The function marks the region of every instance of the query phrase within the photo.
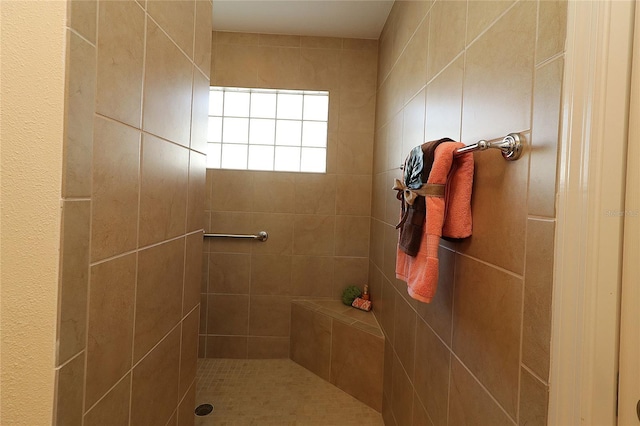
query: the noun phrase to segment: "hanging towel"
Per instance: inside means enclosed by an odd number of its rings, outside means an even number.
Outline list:
[[[397,253],[396,268],[396,277],[407,282],[409,295],[413,298],[429,304],[435,295],[438,279],[438,248],[441,235],[452,238],[465,238],[471,236],[472,226],[472,220],[470,204],[473,180],[473,154],[469,153],[454,157],[455,150],[465,145],[458,142],[443,142],[436,147],[434,160],[428,178],[426,186],[430,188],[444,186],[444,195],[425,194],[426,218],[422,236],[417,253],[414,257],[399,248]]]

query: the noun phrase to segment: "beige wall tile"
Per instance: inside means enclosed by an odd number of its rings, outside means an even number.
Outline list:
[[[512,0],[472,0],[468,2],[467,28],[466,41],[467,45],[474,40],[480,33],[484,31],[503,13],[515,2]]]
[[[373,162],[373,133],[369,131],[366,132],[352,131],[348,129],[338,132],[337,145],[337,174],[371,174]]]
[[[247,336],[207,336],[206,344],[207,346],[206,353],[208,358],[222,358],[243,359],[247,358],[248,345],[247,340]]]
[[[289,359],[289,337],[256,337],[250,336],[248,339],[248,358],[253,359],[278,359],[280,358]]]
[[[293,213],[295,209],[295,175],[291,173],[263,172],[256,172],[254,176],[253,191],[253,211],[260,212],[289,213]]]
[[[210,70],[212,49],[211,50],[212,34],[211,30],[212,22],[212,3],[206,0],[195,0],[195,24],[194,47],[194,63],[208,78]]]
[[[551,308],[553,279],[555,222],[529,219],[527,223],[527,242],[524,299],[522,346],[522,362],[541,378],[548,381],[549,374],[551,329]]]
[[[331,383],[378,411],[382,409],[382,401],[384,341],[382,337],[376,337],[370,334],[353,328],[338,321],[333,321],[331,338],[332,342],[330,379]],[[352,367],[355,365],[366,366],[364,369]]]
[[[375,114],[375,106],[376,100],[375,91],[357,91],[345,90],[340,92],[340,110],[339,127],[340,131],[348,131],[369,132],[374,128]]]
[[[403,87],[403,100],[406,104],[418,92],[423,88],[427,80],[428,37],[429,31],[429,19],[425,19],[419,26],[403,52],[400,61],[403,61],[405,65],[405,77]]]
[[[84,356],[80,355],[55,371],[56,377],[56,392],[54,406],[54,424],[59,425],[67,425],[74,426],[82,424],[83,396],[84,368]]]
[[[216,46],[215,69],[212,80],[213,85],[237,87],[258,87],[258,68],[260,61],[260,47],[255,45],[245,46],[238,45],[222,44],[219,38],[221,33],[218,33],[218,41]]]
[[[248,331],[248,320],[249,298],[247,295],[210,295],[208,297],[208,317],[207,332],[211,334],[234,335],[246,335]]]
[[[373,176],[372,211],[372,217],[381,221],[385,220],[386,208],[386,200],[387,202],[389,188],[387,186],[386,173],[380,173]],[[374,247],[379,247],[376,245],[371,245]]]
[[[92,199],[91,257],[93,262],[135,249],[137,244],[140,152],[140,131],[111,120],[95,117],[95,132],[93,156]]]
[[[396,32],[394,42],[394,50],[397,56],[399,55],[403,47],[407,44],[426,14],[433,2],[429,0],[425,1],[421,0],[415,1],[402,1],[397,3],[397,5],[394,4],[394,12],[397,13],[397,17]]]
[[[331,337],[331,318],[325,315],[311,311],[294,303],[291,309],[291,325],[290,358],[297,363],[301,365],[327,381],[330,379],[330,359]]]
[[[467,50],[465,68],[462,125],[462,138],[473,141],[503,136],[511,132],[530,129],[530,116],[531,108],[533,57],[531,53],[534,48],[536,25],[536,2],[521,2],[516,5],[474,43]],[[448,4],[460,2],[444,2]]]
[[[334,234],[336,223],[336,216],[306,215],[296,215],[294,222],[294,234],[293,253],[300,255],[334,255]]]
[[[392,385],[391,404],[393,413],[398,425],[405,425],[410,424],[412,418],[413,394],[413,388],[410,380],[403,368],[398,357],[394,355]]]
[[[186,236],[185,268],[184,283],[182,306],[182,315],[184,315],[194,308],[198,304],[199,300],[202,280],[203,266],[202,267],[203,258],[202,254],[203,250],[203,241],[202,234],[199,232]]]
[[[353,215],[366,216],[370,215],[371,209],[371,198],[372,182],[371,175],[337,175],[336,202],[336,213],[339,215]]]
[[[148,13],[164,31],[166,31],[173,41],[191,58],[193,57],[195,0],[148,0],[146,7]]]
[[[58,342],[57,365],[61,365],[86,347],[86,318],[89,266],[90,201],[65,201],[62,206],[61,255],[59,294],[60,301],[57,336]]]
[[[430,80],[458,55],[465,47],[466,3],[458,1],[435,2],[430,14],[429,41],[429,50],[427,62],[427,81]]]
[[[212,211],[253,211],[253,174],[243,171],[221,170],[216,170],[212,175]]]
[[[261,34],[253,33],[231,32],[217,31],[216,30],[215,34],[217,38],[216,40],[217,44],[225,44],[248,45],[259,45],[260,35]]]
[[[397,295],[396,291],[388,280],[383,277],[382,294],[379,302],[377,302],[376,311],[377,318],[384,331],[386,337],[389,341],[389,345],[393,347],[392,343],[395,335],[394,325],[395,307],[395,302]]]
[[[430,304],[418,303],[416,309],[418,314],[430,327],[447,345],[451,345],[451,333],[453,309],[454,276],[455,266],[455,253],[440,246],[438,251],[439,265],[438,285],[436,295]]]
[[[328,48],[312,48],[302,47],[300,50],[300,83],[303,88],[317,90],[334,90],[340,88],[341,54],[340,49]]]
[[[179,397],[185,394],[193,384],[196,376],[197,364],[198,340],[199,310],[195,308],[190,314],[186,316],[182,322],[181,339],[180,371],[179,392]]]
[[[254,336],[289,337],[290,329],[291,301],[289,297],[275,296],[250,296],[249,324],[249,335]]]
[[[428,325],[418,318],[417,324],[415,348],[415,356],[416,362],[413,382],[417,396],[426,409],[434,424],[446,424],[447,417],[448,392],[449,388],[450,350],[440,340]]]
[[[376,89],[377,79],[377,50],[342,50],[341,55],[340,88],[341,91],[363,91],[368,92]]]
[[[258,52],[260,56],[260,61],[257,68],[257,82],[260,87],[271,88],[289,88],[296,89],[300,87],[300,61],[300,49],[296,48],[284,47],[260,46]]]
[[[295,212],[299,214],[334,214],[336,210],[336,179],[335,175],[321,174],[298,174],[294,176],[295,191],[294,195],[295,205]]]
[[[124,378],[107,393],[102,400],[101,400],[84,415],[84,425],[91,426],[102,426],[107,424],[114,425],[129,425],[131,375],[127,374]]]
[[[202,335],[206,334],[207,330],[207,325],[208,303],[207,304],[208,295],[204,293],[200,295],[200,313],[199,334]],[[204,344],[200,346],[200,350],[204,350],[205,346]]]
[[[343,38],[343,49],[356,50],[371,50],[378,51],[378,41],[373,39],[363,39]]]
[[[453,340],[452,347],[455,353],[512,417],[515,417],[517,411],[521,316],[522,302],[522,280],[492,267],[458,254],[456,261],[456,282],[454,294]],[[478,346],[473,342],[482,342],[482,350],[478,351]],[[485,302],[477,304],[480,299]]]
[[[253,213],[251,216],[252,229],[251,234],[265,230],[269,236],[266,241],[255,244],[251,244],[251,251],[255,254],[277,254],[288,255],[292,253],[293,237],[293,215],[276,213],[264,214]]]
[[[90,195],[91,187],[91,160],[93,140],[93,115],[96,96],[95,92],[96,78],[96,51],[94,47],[69,30],[68,34],[67,59],[67,78],[65,94],[65,113],[62,196],[67,197],[85,197]],[[70,4],[73,13],[93,6],[94,31],[95,33],[95,3],[84,1],[75,1]],[[82,21],[87,19],[77,18]]]
[[[152,21],[148,19],[147,26],[147,37],[144,88],[143,111],[143,130],[185,146],[189,146],[190,136],[190,123],[191,113],[193,68],[191,62]],[[170,81],[174,84],[166,85],[166,81]]]
[[[133,369],[131,407],[131,424],[142,425],[153,425],[166,424],[174,412],[178,399],[178,391],[180,351],[180,329],[176,328],[171,332]],[[153,398],[148,397],[153,394]]]
[[[140,197],[139,246],[146,246],[179,235],[185,231],[185,223],[187,196],[189,150],[146,134],[144,134],[143,140]]]
[[[540,64],[547,59],[565,50],[567,14],[567,7],[568,1],[564,0],[555,0],[551,1],[539,1],[538,20],[539,24],[536,48],[536,64]]]
[[[387,159],[386,170],[394,170],[399,174],[399,167],[403,162],[407,154],[403,150],[403,142],[402,144],[404,121],[404,116],[403,111],[399,111],[392,119],[389,123],[388,129],[387,154]]]
[[[190,148],[202,153],[206,153],[207,140],[208,118],[209,88],[209,80],[197,70],[194,71],[192,107],[191,124]],[[203,2],[197,1],[198,4]]]
[[[305,48],[316,48],[337,49],[341,49],[343,45],[343,39],[335,37],[304,36],[301,39],[301,47]]]
[[[68,4],[68,26],[76,31],[89,41],[94,44],[96,40],[96,20],[98,1],[72,0]]]
[[[333,257],[307,256],[292,256],[292,277],[291,277],[293,292],[292,294],[296,296],[319,297],[330,297],[332,294],[332,285],[334,274],[333,261]]]
[[[426,89],[425,130],[425,141],[436,140],[445,137],[449,137],[455,140],[460,140],[461,134],[461,116],[464,57],[460,57],[452,63],[439,75],[428,84]]]
[[[338,300],[347,286],[355,285],[361,288],[368,282],[371,290],[371,279],[368,274],[369,261],[367,257],[334,257],[334,266],[333,264],[334,276],[331,297]]]
[[[404,369],[409,377],[413,379],[414,373],[414,359],[416,343],[416,320],[417,316],[414,310],[405,302],[403,298],[399,297],[395,301],[394,331],[395,329],[393,344],[399,359]]]
[[[138,128],[141,126],[141,107],[145,30],[145,13],[137,4],[130,2],[99,2],[97,73],[96,112]]]
[[[535,73],[532,134],[531,139],[531,157],[528,198],[528,212],[533,215],[555,217],[556,172],[559,141],[560,136],[561,88],[563,76],[563,58],[559,58],[537,69]]]
[[[134,361],[141,359],[167,332],[179,322],[181,315],[185,244],[184,239],[180,238],[140,251],[138,255],[138,265],[136,295],[136,306],[134,350]]]
[[[259,44],[268,46],[291,47],[300,47],[301,41],[301,36],[293,35],[267,34],[259,34]]]
[[[458,361],[455,357],[452,360],[450,392],[449,413],[449,425],[467,425],[469,426],[478,424],[478,419],[482,419],[483,424],[492,425],[513,425],[513,421],[497,406],[493,400],[480,385]]]
[[[547,424],[547,409],[549,398],[549,388],[523,368],[521,371],[521,391],[519,415],[519,424],[528,425],[543,426]]]
[[[292,293],[291,280],[291,271],[292,257],[281,255],[252,255],[251,260],[251,295],[289,295]]]
[[[428,426],[432,426],[433,424],[426,410],[420,401],[416,393],[414,391],[413,404],[413,413],[412,426],[418,426],[423,425]]]
[[[335,255],[340,256],[356,256],[363,257],[368,255],[369,245],[370,218],[357,216],[336,216],[336,222],[335,227],[336,231],[335,242]]]
[[[131,369],[133,337],[136,272],[136,254],[130,254],[91,267],[91,286],[89,306],[86,378],[86,399],[85,406],[90,407],[99,399]]]
[[[247,254],[236,254],[216,253],[209,256],[209,292],[214,293],[243,294],[248,294],[250,286],[250,256]]]
[[[403,163],[406,157],[414,147],[422,144],[426,141],[425,136],[425,90],[423,89],[412,99],[408,103],[403,110],[402,125],[402,133],[399,139],[393,138],[393,145],[395,149],[401,148],[401,159],[400,163]],[[400,165],[398,163],[396,167]]]
[[[190,387],[178,407],[177,416],[177,426],[193,426],[195,422],[194,407],[196,407],[196,386],[195,381]]]
[[[187,232],[198,230],[204,228],[203,217],[205,192],[206,188],[206,155],[201,154],[190,150],[189,155],[188,190],[187,205]]]
[[[397,254],[398,231],[392,226],[384,226],[383,260],[383,271],[387,279],[393,282],[395,279],[395,266]]]

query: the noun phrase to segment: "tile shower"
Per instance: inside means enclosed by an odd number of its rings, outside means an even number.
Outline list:
[[[69,2],[61,279],[56,424],[105,424],[105,415],[124,424],[190,424],[195,397],[195,351],[207,358],[288,358],[292,299],[299,298],[337,298],[345,285],[370,283],[376,318],[385,334],[382,409],[385,425],[545,424],[548,392],[550,317],[557,149],[567,4],[561,1],[396,1],[379,41],[217,32],[210,33],[211,1],[150,2]],[[467,142],[523,131],[533,148],[515,164],[506,164],[495,153],[477,154],[473,206],[475,235],[465,242],[441,242],[439,291],[434,303],[425,306],[408,298],[403,284],[394,278],[397,202],[389,189],[408,150],[426,140],[447,136]],[[330,90],[330,108],[327,171],[326,175],[204,170],[208,77],[214,85]],[[247,244],[231,241],[201,241],[202,232],[270,232],[269,244]],[[141,409],[150,398],[153,410]]]

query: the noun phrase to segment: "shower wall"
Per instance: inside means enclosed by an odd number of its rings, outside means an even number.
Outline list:
[[[265,229],[269,234],[269,240],[263,243],[251,241],[207,240],[204,249],[204,270],[201,293],[200,342],[200,357],[247,358],[267,358],[288,357],[291,298],[338,298],[345,286],[353,284],[361,286],[367,281],[370,232],[371,186],[377,69],[377,41],[351,39],[213,32],[211,85],[243,87],[328,90],[330,94],[327,174],[207,170],[206,231],[224,233],[254,233]]]
[[[554,245],[556,169],[566,15],[566,3],[556,1],[396,1],[380,37],[369,278],[375,311],[386,336],[383,415],[386,425],[503,425],[545,424],[549,385],[550,310]],[[419,303],[408,297],[405,283],[395,278],[397,232],[394,227],[398,220],[400,205],[390,187],[401,172],[397,169],[411,148],[425,141],[448,137],[468,143],[503,136],[511,132],[523,132],[530,145],[521,159],[510,164],[496,152],[475,153],[476,166],[473,199],[473,236],[461,243],[440,242],[440,272],[437,296],[431,304]]]
[[[205,178],[205,158],[211,30],[211,1],[184,1],[73,1],[69,3],[63,181],[60,294],[56,378],[55,424],[62,425],[193,425],[201,263]]]

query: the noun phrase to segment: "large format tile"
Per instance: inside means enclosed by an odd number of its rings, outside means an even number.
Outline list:
[[[65,115],[63,157],[62,192],[63,197],[86,197],[90,195],[91,187],[91,161],[93,138],[93,120],[95,101],[96,71],[96,49],[69,30],[67,51],[65,103]],[[88,3],[93,4],[94,35],[95,39],[95,3],[83,1],[73,1],[71,5],[73,15],[75,9],[85,9],[79,4]]]
[[[293,253],[300,255],[334,255],[334,232],[336,224],[336,220],[335,216],[319,215],[296,215],[294,221]]]
[[[203,242],[202,233],[199,232],[186,236],[185,269],[182,309],[183,316],[199,303],[203,269],[202,265],[203,259],[202,253],[203,251]]]
[[[136,295],[134,358],[135,362],[143,356],[174,326],[179,322],[181,316],[184,262],[184,239],[182,238],[140,251],[138,255],[138,273]]]
[[[194,16],[195,0],[147,0],[147,10],[149,14],[158,24],[185,53],[191,58],[193,54],[194,34]]]
[[[459,255],[456,262],[456,282],[454,296],[453,341],[452,346],[455,353],[504,408],[509,413],[515,418],[517,409],[520,344],[520,332],[522,301],[522,280],[495,268],[463,256]]]
[[[415,360],[416,360],[413,384],[418,398],[427,411],[429,416],[436,425],[446,424],[449,386],[450,356],[450,351],[436,336],[433,332],[422,320],[417,320]]]
[[[212,253],[209,257],[209,287],[208,292],[213,293],[242,294],[248,294],[250,286],[250,256],[243,254]]]
[[[371,211],[372,181],[371,175],[337,175],[336,200],[336,214],[341,215],[369,216]]]
[[[340,256],[350,256],[363,257],[368,255],[369,245],[370,217],[348,216],[336,216],[335,223],[335,255]]]
[[[146,55],[144,85],[143,114],[143,130],[185,146],[189,146],[191,116],[193,67],[190,61],[152,21],[147,21]],[[168,80],[173,84],[166,84]]]
[[[453,1],[435,2],[431,13],[431,23],[429,29],[429,52],[427,62],[427,79],[429,80],[439,72],[461,52],[464,48],[465,42],[466,10],[466,2]]]
[[[55,408],[54,420],[54,424],[59,425],[79,426],[82,424],[84,369],[84,356],[80,355],[55,371],[56,375],[56,391],[54,404]]]
[[[250,301],[248,334],[252,336],[289,337],[290,333],[291,301],[289,297],[275,296],[251,296]]]
[[[543,426],[547,424],[549,393],[549,388],[523,368],[521,372],[520,408],[519,411],[519,424],[535,426]]]
[[[382,410],[382,394],[384,339],[353,328],[338,321],[333,321],[332,332],[330,381],[338,387],[378,411]]]
[[[131,375],[128,374],[116,385],[93,407],[84,415],[84,425],[89,426],[103,426],[107,424],[115,426],[129,426],[129,421],[130,401]]]
[[[76,31],[89,41],[95,44],[96,36],[96,20],[98,1],[71,0],[69,3],[68,16],[67,15],[68,23],[67,21],[68,26]]]
[[[91,267],[91,287],[89,305],[87,356],[86,374],[87,378],[85,399],[87,408],[91,406],[131,369],[133,336],[136,275],[136,254],[130,254]]]
[[[440,74],[428,84],[426,89],[425,128],[425,141],[436,140],[447,137],[455,140],[459,140],[461,136],[461,119],[464,66],[464,58],[462,56],[453,62]],[[469,141],[465,143],[471,143],[474,141]]]
[[[133,370],[131,405],[131,424],[146,426],[164,425],[168,422],[178,402],[178,392],[180,349],[180,329],[176,328],[143,359]]]
[[[197,367],[198,351],[198,333],[199,311],[196,309],[183,319],[181,326],[181,344],[180,367],[179,392],[179,396],[184,395],[195,380]]]
[[[290,295],[292,291],[291,284],[291,274],[292,256],[263,255],[252,255],[251,260],[251,295]]]
[[[334,274],[334,270],[333,257],[309,256],[294,256],[292,259],[292,276],[291,278],[293,291],[293,295],[311,297],[330,297],[332,292],[332,285]]]
[[[138,128],[141,126],[141,104],[144,54],[145,26],[145,13],[139,6],[132,2],[113,1],[99,2],[96,108],[96,112]]]
[[[209,334],[230,335],[247,335],[248,329],[248,321],[249,297],[245,295],[208,295],[208,318],[207,331]]]
[[[395,329],[393,344],[398,357],[410,379],[413,380],[414,370],[414,363],[416,339],[416,313],[407,303],[402,297],[397,297],[395,302],[394,331]]]
[[[198,71],[194,70],[192,107],[191,124],[190,148],[201,153],[206,153],[207,147],[208,119],[209,101],[210,88],[208,78]],[[206,3],[204,2],[198,1],[198,3]]]
[[[144,246],[158,242],[184,233],[187,201],[189,150],[146,134],[144,134],[143,141],[142,166],[140,194],[140,212],[139,245]]]
[[[495,403],[492,399],[469,372],[453,357],[452,363],[451,376],[449,409],[449,425],[454,426],[512,426],[513,422]]]
[[[531,138],[531,154],[528,199],[528,214],[555,218],[556,173],[560,131],[561,95],[564,63],[562,57],[535,70],[535,74],[532,133]]]
[[[473,0],[468,2],[468,8],[466,42],[468,44],[491,25],[496,19],[514,3],[514,0]]]
[[[193,231],[204,228],[203,216],[206,186],[206,155],[201,154],[194,151],[189,151],[189,158],[188,187],[187,212],[187,232]]]
[[[567,10],[568,0],[554,0],[550,1],[539,1],[538,23],[538,34],[536,48],[536,63],[538,64],[553,56],[565,50],[567,14]]]
[[[522,348],[522,362],[543,380],[548,380],[549,376],[551,329],[551,306],[553,282],[554,250],[555,222],[529,219],[527,227],[527,243],[524,300]]]
[[[399,426],[400,425],[410,425],[412,417],[413,397],[414,392],[412,384],[410,380],[402,366],[398,357],[394,355],[393,368],[392,389],[391,402],[393,414]]]
[[[135,249],[137,242],[140,154],[140,131],[116,122],[96,117],[93,159],[92,198],[91,257],[93,262]]]
[[[59,296],[59,312],[57,336],[58,342],[57,365],[61,365],[82,350],[86,344],[86,321],[89,266],[90,209],[90,201],[65,201],[62,206],[61,253]]]
[[[341,52],[339,48],[317,48],[310,46],[314,48],[307,48],[304,44],[310,44],[309,38],[303,37],[303,46],[300,50],[300,82],[302,86],[307,89],[320,90],[334,90],[339,88],[340,82]]]
[[[291,331],[290,354],[291,359],[327,381],[330,379],[331,328],[332,319],[325,315],[311,311],[294,303],[291,309],[291,322],[292,326]]]
[[[194,61],[195,65],[203,71],[208,78],[209,76],[212,52],[212,33],[211,29],[212,23],[212,3],[208,1],[196,1],[195,20]]]

